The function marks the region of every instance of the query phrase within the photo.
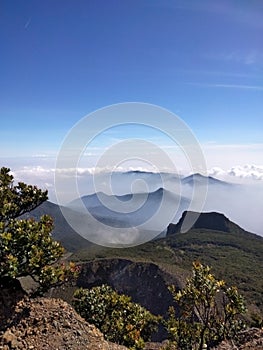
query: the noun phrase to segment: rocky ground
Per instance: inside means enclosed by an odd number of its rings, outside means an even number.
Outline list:
[[[234,343],[231,341],[223,341],[219,346],[212,350],[263,350],[263,329],[252,328],[245,331],[241,332],[236,343]]]
[[[68,303],[58,299],[38,298],[31,301],[25,299],[18,302],[15,309],[15,317],[11,319],[12,326],[3,332],[0,338],[0,349],[6,350],[13,349],[70,350],[93,350],[97,349],[104,350],[125,350],[125,347],[107,342],[104,338],[101,332],[97,330],[94,326],[89,324],[82,319]]]
[[[32,349],[37,350],[124,350],[128,348],[112,343],[106,341],[101,332],[81,318],[69,304],[59,299],[47,298],[41,298],[29,299],[20,293],[13,295],[9,289],[9,294],[4,294],[1,289],[0,308],[0,350],[7,350],[13,349],[18,350]],[[234,344],[230,342],[224,342],[214,350],[263,350],[263,330],[255,329],[251,329],[240,334],[239,344]],[[164,344],[156,343],[147,343],[145,350],[158,350],[163,349]]]
[[[15,297],[11,293],[0,300],[0,337],[0,350],[26,350],[24,349],[40,350],[128,350],[126,347],[108,342],[104,338],[102,333],[92,325],[88,323],[80,316],[75,311],[68,303],[59,299],[47,298],[37,298],[31,300],[19,293]],[[162,348],[164,344],[156,343],[147,343],[145,350],[158,350]],[[11,300],[17,304],[10,303]]]

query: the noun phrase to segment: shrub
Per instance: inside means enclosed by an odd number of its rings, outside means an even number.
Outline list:
[[[189,350],[196,349],[203,349],[204,345],[210,347],[224,339],[231,338],[233,339],[244,326],[241,316],[246,310],[243,298],[238,292],[236,287],[226,287],[224,280],[217,280],[213,274],[211,274],[211,270],[209,266],[204,266],[197,261],[193,265],[193,273],[191,278],[187,280],[185,288],[177,292],[174,286],[169,287],[179,307],[179,313],[177,316],[175,310],[172,306],[169,311],[170,316],[166,324],[171,341],[176,344],[179,349]]]
[[[138,304],[132,302],[130,297],[122,294],[119,294],[110,287],[106,285],[102,285],[91,289],[78,289],[74,295],[73,304],[78,313],[90,323],[94,324],[104,334],[106,339],[113,342],[124,345],[132,349],[143,349],[144,345],[144,341],[149,340],[153,332],[157,330],[157,326],[160,318],[151,314],[150,312]]]
[[[43,191],[35,186],[27,185],[21,181],[15,186],[13,176],[8,168],[2,167],[0,170],[0,278],[8,278],[13,279],[24,276],[30,276],[41,285],[38,291],[48,289],[50,285],[61,282],[72,276],[77,272],[74,264],[70,262],[69,266],[56,264],[62,256],[64,252],[63,248],[59,243],[52,239],[51,234],[53,227],[53,222],[50,216],[45,215],[41,217],[39,221],[32,219],[22,219],[21,215],[31,211],[47,200],[47,191]]]

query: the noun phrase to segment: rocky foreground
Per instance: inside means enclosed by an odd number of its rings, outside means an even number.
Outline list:
[[[9,319],[8,321],[9,325],[0,333],[0,350],[7,350],[12,349],[57,350],[127,350],[126,347],[108,342],[104,338],[101,332],[94,326],[89,324],[81,317],[76,312],[68,303],[59,299],[37,298],[32,300],[23,298],[19,300],[13,310],[12,314],[8,315]],[[263,330],[253,329],[241,334],[239,345],[228,342],[224,342],[214,350],[232,350],[236,349],[249,350],[254,349],[263,350]],[[155,350],[162,349],[165,344],[151,343],[146,344],[146,350]],[[2,311],[6,306],[2,305]]]
[[[22,300],[17,303],[15,310],[15,316],[12,321],[12,325],[2,334],[0,342],[0,348],[5,350],[10,349],[29,349],[64,350],[68,349],[77,350],[93,350],[97,349],[106,350],[125,350],[125,347],[107,342],[100,331],[94,326],[89,324],[82,319],[68,303],[58,299],[38,298],[33,300]]]

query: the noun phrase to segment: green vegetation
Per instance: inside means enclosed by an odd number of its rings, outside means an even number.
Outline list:
[[[248,304],[248,318],[254,322],[251,318],[256,319],[262,319],[263,311],[263,302],[262,297],[263,283],[263,279],[258,276],[262,276],[263,264],[263,238],[247,232],[231,233],[201,229],[195,229],[185,233],[180,233],[139,246],[123,249],[113,249],[93,246],[89,249],[82,250],[74,254],[71,258],[74,261],[90,261],[95,259],[114,258],[122,258],[129,259],[136,262],[152,262],[158,265],[162,269],[183,279],[190,275],[193,261],[202,261],[203,264],[212,266],[214,272],[218,278],[224,279],[228,285],[235,285],[244,296]]]
[[[73,304],[78,313],[90,323],[93,324],[103,332],[107,340],[120,344],[122,344],[132,349],[144,349],[144,341],[149,339],[152,333],[156,331],[159,318],[155,316],[138,304],[131,302],[131,298],[125,295],[119,294],[110,287],[105,285],[104,285],[90,289],[78,289],[74,295]]]
[[[179,308],[179,314],[177,317],[174,307],[170,307],[170,316],[166,324],[171,341],[176,344],[177,348],[183,350],[201,350],[206,346],[209,348],[214,345],[225,339],[235,339],[236,334],[245,326],[240,316],[246,311],[243,297],[238,292],[236,287],[227,287],[223,280],[217,280],[211,272],[211,268],[196,262],[193,265],[193,272],[192,277],[187,280],[185,288],[177,292],[175,287],[171,285],[170,289]]]
[[[22,214],[29,212],[47,200],[47,191],[43,191],[34,186],[20,182],[15,186],[13,177],[8,168],[2,167],[0,170],[0,279],[5,278],[11,279],[30,275],[33,279],[39,283],[41,290],[46,289],[51,285],[65,280],[75,272],[75,265],[71,263],[69,266],[63,265],[53,265],[62,257],[64,250],[60,244],[52,239],[51,234],[53,227],[52,219],[46,215],[42,216],[38,222],[33,219],[21,219]]]
[[[73,304],[78,313],[88,321],[100,329],[108,340],[124,345],[132,349],[144,349],[144,340],[149,340],[152,334],[157,328],[158,323],[162,322],[168,330],[170,342],[167,348],[175,348],[181,350],[202,350],[206,345],[209,349],[225,339],[235,339],[237,333],[245,327],[243,316],[246,310],[244,300],[235,287],[227,287],[225,281],[216,279],[209,266],[205,266],[196,261],[193,265],[192,276],[187,279],[184,289],[179,290],[174,286],[169,287],[174,298],[175,304],[169,308],[169,317],[165,320],[152,314],[138,304],[131,302],[131,298],[125,295],[120,295],[110,287],[105,285],[88,289],[78,289],[74,295]]]

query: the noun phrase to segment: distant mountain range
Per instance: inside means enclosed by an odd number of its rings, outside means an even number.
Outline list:
[[[60,242],[67,251],[72,252],[76,251],[82,248],[85,248],[91,245],[94,240],[94,237],[99,234],[98,226],[84,213],[78,212],[66,207],[60,207],[59,205],[46,201],[29,213],[22,215],[26,218],[33,218],[37,220],[43,215],[48,215],[52,217],[54,221],[54,228],[51,236],[56,240]],[[111,235],[114,227],[120,227],[122,223],[119,222],[117,218],[105,217],[98,217],[98,221],[102,222],[105,226],[106,234]],[[79,228],[83,234],[79,234],[74,228]],[[64,215],[71,220],[67,221]],[[90,240],[85,238],[84,237],[90,238]],[[96,243],[99,240],[95,239]]]
[[[128,194],[119,196],[109,195],[102,193],[98,193],[90,195],[84,196],[69,203],[69,208],[79,212],[85,213],[87,209],[93,216],[99,220],[107,218],[114,220],[120,224],[120,227],[128,227],[141,225],[150,220],[163,204],[162,200],[165,201],[164,205],[170,208],[174,208],[174,215],[171,219],[173,220],[176,215],[177,211],[181,212],[187,209],[190,201],[186,198],[178,195],[162,188],[150,193],[140,193]],[[154,222],[153,226],[147,228],[158,231],[158,222]]]
[[[192,200],[194,204],[191,210],[219,211],[229,215],[229,208],[225,204],[229,203],[226,199],[222,200],[222,196],[227,196],[234,192],[238,190],[238,185],[219,180],[209,176],[207,177],[197,173],[186,177],[181,177],[176,174],[147,172],[139,171],[131,171],[123,173],[119,172],[112,175],[111,184],[114,195],[104,192],[99,192],[83,196],[72,201],[67,205],[70,209],[84,214],[88,210],[91,215],[100,221],[111,219],[115,224],[112,226],[125,228],[143,225],[146,230],[163,232],[165,228],[161,225],[165,220],[165,214],[162,219],[158,215],[156,221],[150,220],[164,204],[166,212],[173,211],[166,224],[177,222],[184,211],[189,209]],[[102,183],[102,189],[105,180],[103,176],[99,178],[98,183]],[[165,187],[155,188],[159,183]],[[124,188],[126,188],[127,193],[121,194]],[[202,207],[202,199],[204,202],[205,207]],[[224,203],[225,211],[222,208],[222,203]],[[149,191],[145,187],[145,183],[147,184]],[[137,184],[134,189],[133,184]],[[142,183],[137,182],[141,179]]]
[[[70,222],[75,226],[80,227],[87,239],[73,229],[63,215],[59,206],[47,201],[26,216],[38,218],[43,214],[47,214],[53,217],[55,226],[53,233],[53,237],[62,243],[65,248],[70,251],[76,251],[80,248],[89,246],[89,238],[96,237],[102,233],[97,224],[98,220],[105,225],[104,234],[114,235],[114,228],[123,228],[123,237],[129,234],[129,228],[146,224],[139,233],[148,237],[164,237],[168,226],[168,234],[181,229],[179,220],[183,213],[188,210],[194,186],[202,186],[208,183],[208,191],[207,200],[203,212],[220,212],[228,216],[231,221],[236,221],[242,226],[242,222],[253,221],[250,217],[257,209],[256,204],[252,213],[236,216],[232,206],[236,204],[238,211],[243,202],[239,201],[242,194],[242,188],[238,185],[218,180],[212,177],[206,177],[200,174],[194,174],[181,179],[177,175],[165,173],[161,174],[134,171],[125,173],[117,173],[117,182],[122,183],[121,179],[130,179],[132,184],[134,180],[145,178],[151,179],[149,187],[156,187],[156,182],[161,176],[167,181],[163,184],[168,186],[171,190],[161,187],[149,193],[140,191],[116,196],[100,192],[84,196],[69,203],[68,207],[62,207],[63,211],[70,217]],[[211,229],[216,230],[215,222],[220,229],[228,224],[221,222],[214,214]],[[169,220],[163,226],[166,211],[171,211],[172,215]],[[201,228],[200,223],[203,219],[203,214],[196,222],[194,227]],[[181,195],[176,192],[178,183],[181,183]],[[87,210],[97,221],[88,219]],[[163,202],[166,203],[160,212]],[[206,226],[209,221],[205,218]],[[159,211],[159,215],[153,216]],[[155,220],[149,220],[154,216]],[[261,217],[258,216],[259,222]]]

